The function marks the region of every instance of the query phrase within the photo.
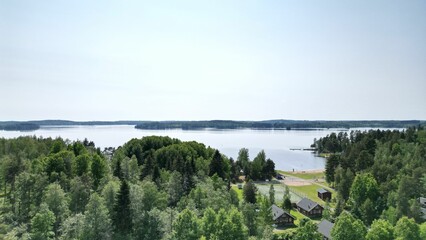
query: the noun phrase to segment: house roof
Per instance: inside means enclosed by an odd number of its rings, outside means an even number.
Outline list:
[[[426,208],[420,208],[420,211],[422,216],[421,217],[426,220]]]
[[[290,214],[277,206],[274,203],[271,208],[272,212],[273,219],[274,221],[280,217],[284,214],[288,215],[289,216],[294,219],[296,218]]]
[[[321,188],[317,190],[318,192],[322,194],[325,193],[329,192],[329,191],[323,188]]]
[[[314,208],[319,205],[319,204],[307,198],[304,198],[298,202],[297,205],[299,207],[309,212],[310,211]]]
[[[334,225],[334,224],[329,221],[324,219],[318,225],[318,232],[322,234],[324,236],[329,239],[331,239],[331,231]]]

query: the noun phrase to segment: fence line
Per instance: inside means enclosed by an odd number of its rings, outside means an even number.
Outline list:
[[[289,187],[289,190],[293,193],[301,198],[308,198],[308,196],[306,194],[302,193],[299,191],[298,191],[291,187]]]

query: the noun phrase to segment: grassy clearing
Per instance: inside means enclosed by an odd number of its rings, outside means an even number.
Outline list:
[[[306,218],[307,218],[307,217],[296,210],[291,210],[290,213],[292,215],[297,218],[296,219],[294,222],[296,226],[299,226],[300,222],[301,219]]]
[[[325,175],[324,176],[324,172],[311,173],[309,172],[302,173],[298,172],[291,172],[278,170],[278,172],[282,173],[282,174],[296,177],[308,180],[319,179],[323,179]]]
[[[232,185],[231,188],[236,191],[237,194],[240,201],[244,200],[243,199],[243,190],[238,188],[238,186],[236,185]]]
[[[290,188],[301,195],[304,195],[304,197],[310,198],[310,199],[323,205],[325,204],[325,202],[317,196],[317,190],[322,187],[315,184],[311,184],[313,185],[297,186],[293,186]],[[335,191],[331,189],[327,188],[327,190],[331,191],[334,196],[335,192]]]

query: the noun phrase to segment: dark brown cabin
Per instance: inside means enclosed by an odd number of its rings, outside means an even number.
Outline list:
[[[323,188],[317,190],[318,196],[321,199],[325,201],[330,201],[332,197],[332,193],[329,191]]]
[[[277,206],[274,203],[271,208],[273,220],[276,225],[279,226],[293,225],[294,223],[295,217],[290,214]]]
[[[317,217],[322,216],[323,207],[317,203],[307,198],[304,198],[297,203],[297,207],[298,211],[305,215],[309,217]]]

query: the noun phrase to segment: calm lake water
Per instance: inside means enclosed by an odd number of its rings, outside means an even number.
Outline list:
[[[263,149],[265,151],[267,158],[271,158],[276,164],[276,169],[287,170],[302,170],[323,169],[325,165],[325,159],[316,156],[312,153],[308,151],[294,151],[289,149],[298,148],[309,148],[315,138],[323,137],[332,132],[343,131],[348,131],[339,129],[319,130],[254,130],[250,129],[236,130],[214,130],[210,129],[202,130],[140,130],[128,125],[116,126],[55,126],[43,127],[38,130],[29,132],[9,131],[0,131],[0,137],[9,138],[13,138],[31,135],[54,138],[59,136],[65,139],[76,140],[82,140],[85,138],[95,143],[97,147],[118,147],[133,138],[139,138],[152,135],[163,136],[168,136],[186,141],[194,140],[218,149],[227,156],[232,157],[236,159],[239,149],[244,148],[249,148],[250,158],[253,159],[259,151]]]

